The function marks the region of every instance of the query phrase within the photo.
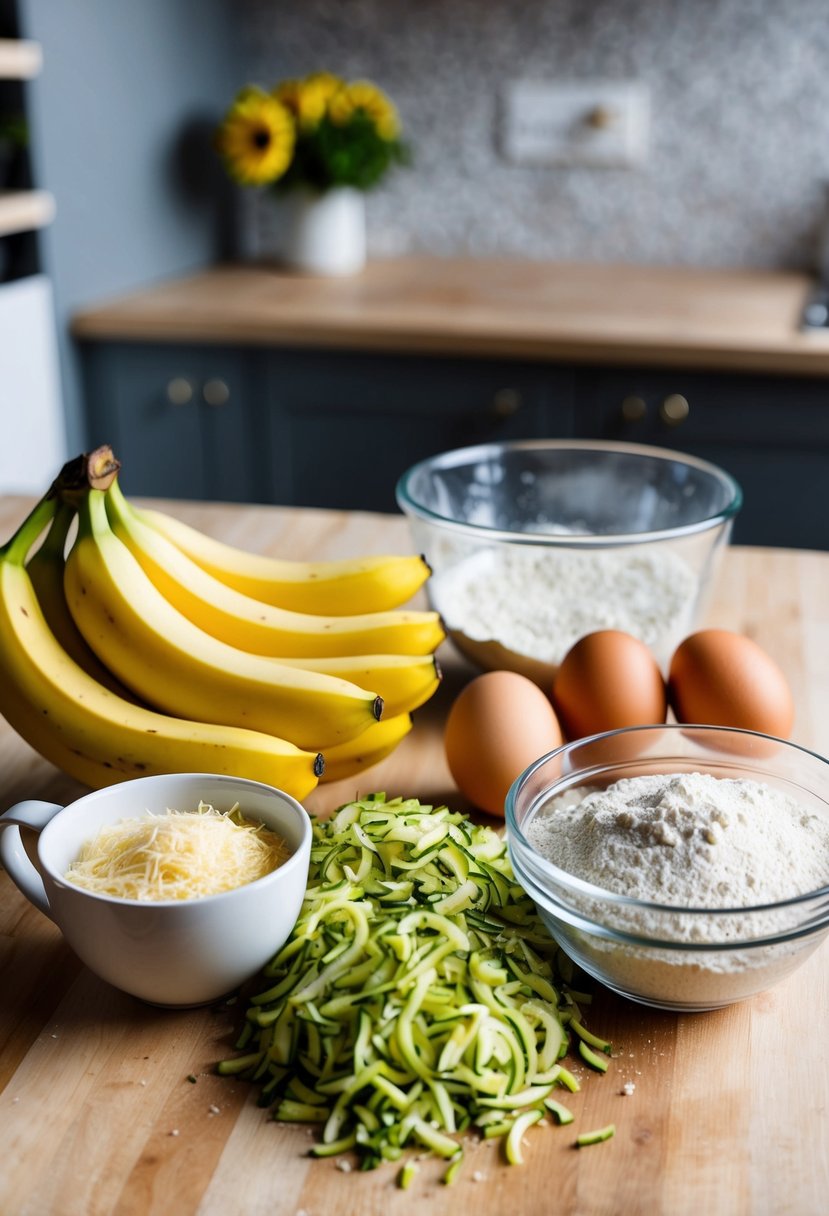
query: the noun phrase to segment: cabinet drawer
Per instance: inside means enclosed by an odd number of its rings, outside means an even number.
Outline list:
[[[269,355],[267,397],[270,408],[275,501],[317,506],[395,511],[394,487],[400,475],[415,461],[447,449],[497,440],[572,433],[572,372],[496,361],[293,352]]]
[[[145,346],[140,344],[105,344],[85,348],[85,367],[92,443],[110,442],[123,465],[122,480],[128,494],[247,501],[264,499],[267,483],[264,461],[253,456],[257,451],[255,405],[256,354],[215,347]]]
[[[829,471],[829,381],[625,370],[579,374],[576,433],[674,448],[714,462],[732,474],[743,488],[744,506],[735,524],[734,540],[739,543],[829,549],[829,525],[823,485]]]
[[[754,446],[779,446],[782,440],[788,446],[810,446],[816,442],[829,445],[829,380],[818,380],[660,372],[616,371],[604,373],[582,373],[579,382],[579,421],[597,428],[604,437],[681,447],[690,442],[714,442],[738,445],[748,441]]]

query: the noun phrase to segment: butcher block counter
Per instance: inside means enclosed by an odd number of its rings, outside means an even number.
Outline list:
[[[650,1011],[591,986],[590,1027],[613,1042],[613,1056],[606,1076],[569,1064],[584,1082],[580,1093],[566,1096],[576,1123],[528,1132],[524,1166],[506,1166],[495,1143],[470,1144],[461,1174],[451,1189],[440,1184],[441,1165],[424,1161],[410,1190],[398,1190],[394,1165],[369,1173],[341,1170],[334,1161],[309,1159],[310,1134],[304,1127],[275,1125],[246,1083],[215,1076],[215,1062],[231,1053],[245,1002],[184,1011],[164,1011],[144,1005],[97,980],[71,953],[53,924],[24,900],[4,874],[0,874],[0,1127],[4,1157],[0,1177],[0,1212],[5,1216],[128,1216],[257,1216],[392,1216],[452,1213],[472,1209],[486,1216],[596,1214],[705,1216],[817,1216],[829,1206],[829,948],[825,943],[792,978],[766,994],[721,1011],[689,1016]],[[709,623],[746,632],[768,648],[790,677],[797,703],[796,741],[827,753],[829,740],[829,553],[734,548],[727,553]],[[383,515],[177,502],[172,509],[183,519],[239,546],[289,557],[322,558],[411,548],[404,519]],[[441,728],[449,702],[472,671],[446,647],[444,684],[395,754],[363,778],[319,788],[306,802],[310,811],[324,813],[362,791],[381,790],[464,809],[442,757]],[[82,792],[0,723],[0,810],[25,797],[67,802]],[[30,504],[20,498],[0,499],[0,535],[8,538]],[[613,1122],[617,1133],[610,1141],[577,1151],[574,1135]]]
[[[260,265],[220,266],[184,279],[165,282],[82,311],[74,318],[73,333],[79,340],[318,347],[620,364],[829,375],[829,331],[799,333],[801,314],[813,284],[807,275],[800,273],[540,262],[514,259],[409,257],[372,261],[360,275],[341,279],[307,277]]]

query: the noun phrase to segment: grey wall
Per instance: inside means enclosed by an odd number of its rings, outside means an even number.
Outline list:
[[[829,173],[829,6],[825,0],[510,0],[243,0],[233,5],[244,34],[249,75],[264,84],[324,67],[348,75],[369,75],[389,90],[399,105],[416,152],[416,168],[383,185],[370,202],[372,250],[377,254],[406,250],[515,253],[538,257],[801,268],[812,262]],[[642,80],[650,87],[653,112],[651,155],[642,171],[516,168],[499,159],[494,142],[496,100],[502,81],[523,79],[564,80],[593,77]],[[263,241],[268,242],[268,209],[260,199],[257,218]]]
[[[36,182],[55,193],[58,217],[42,238],[42,259],[54,283],[70,453],[107,436],[87,436],[83,429],[76,355],[67,334],[70,315],[81,307],[160,278],[178,274],[216,259],[222,248],[221,215],[226,189],[209,146],[209,133],[241,74],[235,48],[235,24],[222,0],[143,0],[136,4],[98,0],[20,0],[22,33],[42,42],[45,68],[28,92]]]

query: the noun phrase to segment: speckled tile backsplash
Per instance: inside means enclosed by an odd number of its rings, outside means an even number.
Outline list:
[[[388,91],[399,107],[416,164],[388,178],[369,198],[370,250],[375,256],[403,252],[505,254],[560,259],[811,268],[829,183],[829,2],[823,0],[489,0],[237,0],[234,8],[244,36],[250,79],[269,86],[279,78],[325,68],[349,76],[369,76]],[[638,169],[523,167],[504,160],[496,138],[499,93],[505,83],[522,80],[571,81],[583,79],[641,81],[650,90],[651,124],[647,161]],[[268,209],[261,197],[253,207],[260,244],[268,247]]]

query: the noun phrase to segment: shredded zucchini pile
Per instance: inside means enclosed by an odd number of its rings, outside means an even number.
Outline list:
[[[464,1153],[455,1135],[473,1126],[485,1137],[504,1137],[507,1160],[520,1164],[523,1132],[550,1114],[560,1123],[572,1122],[572,1114],[551,1095],[557,1086],[578,1090],[578,1081],[560,1063],[573,1030],[586,1063],[604,1072],[610,1047],[583,1027],[578,1004],[591,998],[554,983],[556,948],[530,900],[512,876],[505,844],[498,833],[449,810],[377,794],[342,807],[328,822],[315,822],[308,890],[301,914],[289,941],[265,971],[274,983],[253,998],[237,1048],[247,1053],[219,1064],[220,1073],[245,1077],[261,1085],[260,1105],[273,1106],[275,1120],[319,1123],[323,1135],[311,1152],[324,1157],[355,1149],[363,1169],[400,1158],[406,1147],[419,1147],[450,1162],[444,1181],[453,1181]],[[410,1160],[400,1173],[400,1185],[409,1185],[416,1167]]]

